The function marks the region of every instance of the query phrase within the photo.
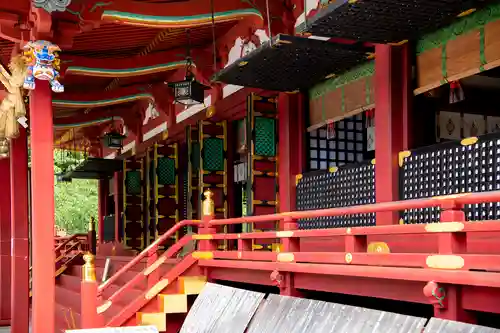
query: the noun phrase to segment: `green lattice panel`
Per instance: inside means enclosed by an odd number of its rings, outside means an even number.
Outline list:
[[[191,147],[192,151],[191,161],[192,165],[192,171],[193,173],[197,173],[199,171],[200,159],[200,146],[198,142],[193,142]]]
[[[140,171],[134,170],[130,171],[127,171],[126,176],[126,182],[125,180],[126,190],[127,194],[134,195],[140,195],[141,193],[141,175]]]
[[[255,117],[255,154],[259,156],[265,156],[272,157],[276,155],[276,132],[275,119],[260,117]]]
[[[171,158],[166,157],[162,157],[158,159],[158,169],[157,167],[158,183],[160,185],[175,185],[175,160]]]
[[[203,169],[209,171],[224,171],[224,144],[223,139],[215,138],[208,138],[204,140],[203,149],[203,157],[204,165]]]

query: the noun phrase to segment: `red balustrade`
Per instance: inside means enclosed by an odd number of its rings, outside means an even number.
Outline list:
[[[295,212],[227,219],[213,219],[213,210],[200,221],[182,221],[169,230],[99,287],[95,284],[97,295],[102,295],[104,290],[143,259],[148,258],[146,268],[106,300],[102,301],[96,312],[100,316],[125,292],[144,279],[148,279],[148,288],[161,291],[161,284],[165,277],[160,278],[158,268],[191,240],[199,240],[198,250],[185,258],[167,273],[170,282],[196,263],[208,274],[211,267],[240,268],[280,272],[284,274],[299,273],[339,275],[385,279],[401,279],[415,281],[436,281],[440,283],[500,287],[500,280],[497,273],[487,272],[500,270],[500,255],[492,255],[468,253],[466,245],[467,234],[487,231],[500,233],[500,221],[466,222],[462,207],[467,204],[494,202],[500,201],[500,191],[451,195],[439,197],[339,208]],[[432,207],[439,207],[443,210],[441,214],[441,223],[402,225],[305,230],[297,230],[296,220],[302,218],[333,216],[377,212],[397,211]],[[391,235],[426,234],[438,234],[439,242],[437,253],[392,253],[382,246],[370,250],[369,236]],[[216,226],[246,223],[262,223],[272,221],[283,221],[284,230],[277,231],[230,234],[216,233]],[[319,237],[336,237],[343,240],[343,252],[302,252],[300,240]],[[179,229],[189,225],[199,226],[199,234],[185,236],[159,257],[158,248]],[[120,325],[148,302],[142,297],[109,321],[107,325]],[[278,252],[252,250],[252,242],[257,239],[279,239],[282,246]],[[216,251],[219,240],[236,240],[238,250]],[[285,293],[291,294],[290,285],[281,285],[281,274],[274,274],[276,282]]]

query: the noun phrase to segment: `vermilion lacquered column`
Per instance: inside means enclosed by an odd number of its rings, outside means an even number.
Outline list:
[[[121,216],[120,217],[121,212],[120,205],[120,188],[122,185],[121,177],[120,172],[115,172],[114,175],[113,189],[114,193],[114,203],[115,225],[115,242],[120,242],[120,227],[119,229]]]
[[[104,218],[107,214],[107,206],[106,208],[108,192],[107,188],[109,183],[107,179],[102,179],[98,181],[98,221],[97,232],[98,244],[102,244],[104,239]]]
[[[278,144],[279,164],[279,202],[280,212],[285,212],[295,210],[296,199],[295,190],[295,175],[302,173],[304,158],[304,138],[305,132],[304,95],[300,94],[292,94],[280,93],[278,100],[278,130],[279,140]]]
[[[10,305],[11,293],[11,246],[10,242],[11,236],[11,216],[10,205],[11,201],[10,194],[10,166],[9,159],[0,159],[0,187],[3,191],[0,191],[0,325],[9,325],[11,317],[11,309]]]
[[[32,228],[32,252],[33,258],[32,279],[33,299],[32,297],[33,333],[54,333],[55,295],[55,275],[54,264],[55,260],[54,247],[54,177],[53,154],[53,117],[51,92],[48,81],[37,80],[35,89],[30,96],[30,118],[31,152]]]
[[[292,94],[280,93],[278,100],[278,130],[279,140],[278,144],[279,164],[279,204],[280,212],[288,212],[296,209],[296,188],[295,179],[296,175],[302,173],[304,161],[304,152],[305,118],[304,106],[305,104],[304,95],[300,94]],[[281,295],[301,297],[301,293],[294,287],[294,273],[280,272],[283,276],[284,281],[279,286]],[[287,252],[300,252],[300,239],[283,238],[281,241],[282,251]],[[284,230],[291,231],[297,229],[297,224],[292,219],[288,219],[280,223],[280,230]]]
[[[409,140],[404,140],[403,135],[409,133],[403,130],[403,113],[407,111],[403,107],[403,80],[405,75],[402,70],[402,55],[401,48],[387,45],[376,45],[375,72],[375,102],[376,106],[375,117],[375,155],[376,159],[375,176],[376,202],[385,202],[399,200],[399,171],[398,158],[399,152],[404,150],[403,143]],[[383,212],[376,215],[376,225],[398,224],[398,212]]]
[[[11,270],[11,294],[15,297],[12,297],[11,302],[12,315],[11,316],[11,333],[28,333],[29,329],[29,242],[28,205],[28,159],[27,134],[25,128],[20,128],[20,133],[19,137],[11,141],[10,164],[10,170],[11,186],[10,190],[11,200],[11,247],[12,251]]]

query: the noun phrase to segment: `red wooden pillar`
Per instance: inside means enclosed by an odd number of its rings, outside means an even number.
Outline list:
[[[11,333],[28,333],[29,329],[29,237],[28,210],[28,161],[27,134],[25,128],[20,128],[20,133],[19,137],[11,141],[10,164],[10,170],[11,186],[10,190],[11,200],[11,247],[12,251],[11,270],[11,295],[14,295],[11,300],[11,307],[12,311],[11,320]]]
[[[31,92],[30,101],[31,164],[32,218],[32,252],[33,258],[32,279],[33,297],[32,295],[33,332],[40,333],[54,333],[55,295],[55,276],[54,265],[55,261],[54,246],[54,177],[53,154],[53,117],[51,92],[48,81],[37,80],[36,89]]]
[[[305,134],[304,95],[300,94],[294,94],[280,93],[278,99],[278,125],[279,145],[278,149],[279,157],[279,204],[280,212],[285,212],[295,210],[296,199],[295,192],[295,176],[302,172],[304,160],[304,136]],[[283,231],[283,224],[279,227]]]
[[[104,217],[108,214],[107,207],[107,201],[109,190],[108,191],[109,185],[109,181],[106,179],[100,179],[98,183],[98,223],[97,232],[98,244],[102,244],[104,239]]]
[[[115,227],[115,242],[120,242],[120,230],[119,225],[120,227],[121,211],[120,189],[122,186],[122,182],[121,173],[119,172],[115,172],[114,175],[113,189],[114,191],[114,205]],[[125,189],[122,190],[125,191]]]
[[[10,168],[9,159],[0,159],[0,182],[2,190],[0,193],[0,325],[9,325],[11,314],[10,300],[11,296],[11,241],[11,198],[9,189],[10,187]]]
[[[375,72],[375,102],[376,106],[375,117],[375,134],[376,142],[375,153],[376,161],[375,176],[376,202],[385,202],[399,200],[399,169],[398,158],[399,152],[405,150],[404,144],[408,144],[408,140],[403,135],[408,135],[408,131],[403,129],[404,124],[403,119],[407,119],[408,106],[409,102],[405,103],[403,98],[408,96],[402,92],[407,86],[402,83],[410,80],[407,71],[401,70],[404,63],[403,56],[408,52],[402,52],[402,48],[386,45],[376,45]],[[398,224],[398,212],[383,212],[376,215],[376,225]]]
[[[475,324],[477,320],[475,313],[464,309],[462,299],[462,286],[458,285],[444,285],[446,292],[445,307],[434,307],[434,316],[438,318]],[[467,252],[467,237],[466,233],[454,232],[456,233],[440,233],[438,236],[438,252],[442,255],[455,255],[459,256]],[[466,222],[466,216],[462,206],[452,203],[442,206],[441,223],[454,222]]]

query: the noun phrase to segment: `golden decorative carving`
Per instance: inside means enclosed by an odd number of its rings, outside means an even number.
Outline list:
[[[350,227],[346,229],[346,234],[350,235],[352,233],[352,229]]]
[[[368,253],[390,253],[390,249],[386,242],[373,242],[369,244],[367,250]]]
[[[89,253],[88,253],[83,256],[85,263],[82,267],[82,281],[87,282],[95,282],[96,280],[95,264],[94,260],[95,258],[93,254]]]
[[[100,314],[101,314],[108,310],[111,306],[112,305],[112,301],[108,300],[102,304],[101,305],[97,307],[97,313]]]
[[[240,252],[242,251],[238,252],[237,257],[239,259],[243,258],[242,257],[242,252]]]
[[[206,111],[206,116],[207,118],[211,118],[215,115],[216,111],[215,106],[212,105],[208,107]]]
[[[293,253],[286,253],[280,252],[282,253],[278,253],[277,257],[277,261],[280,262],[292,262],[295,260],[294,255]]]
[[[348,265],[349,264],[352,262],[353,258],[352,254],[350,253],[346,253],[345,256],[345,261]]]
[[[462,231],[465,227],[464,223],[458,222],[445,222],[441,223],[430,223],[425,226],[425,231],[430,232],[436,233],[439,232],[457,232]]]
[[[443,269],[454,270],[463,268],[465,264],[463,257],[456,255],[433,255],[427,257],[426,262],[427,267],[432,268],[439,269]]]
[[[163,279],[158,282],[146,293],[145,298],[146,300],[150,300],[151,299],[161,292],[164,289],[168,286],[169,282],[169,280],[167,279]]]
[[[215,214],[215,206],[213,198],[213,192],[209,189],[204,192],[205,199],[203,201],[203,206],[202,208],[203,216],[214,216]]]

